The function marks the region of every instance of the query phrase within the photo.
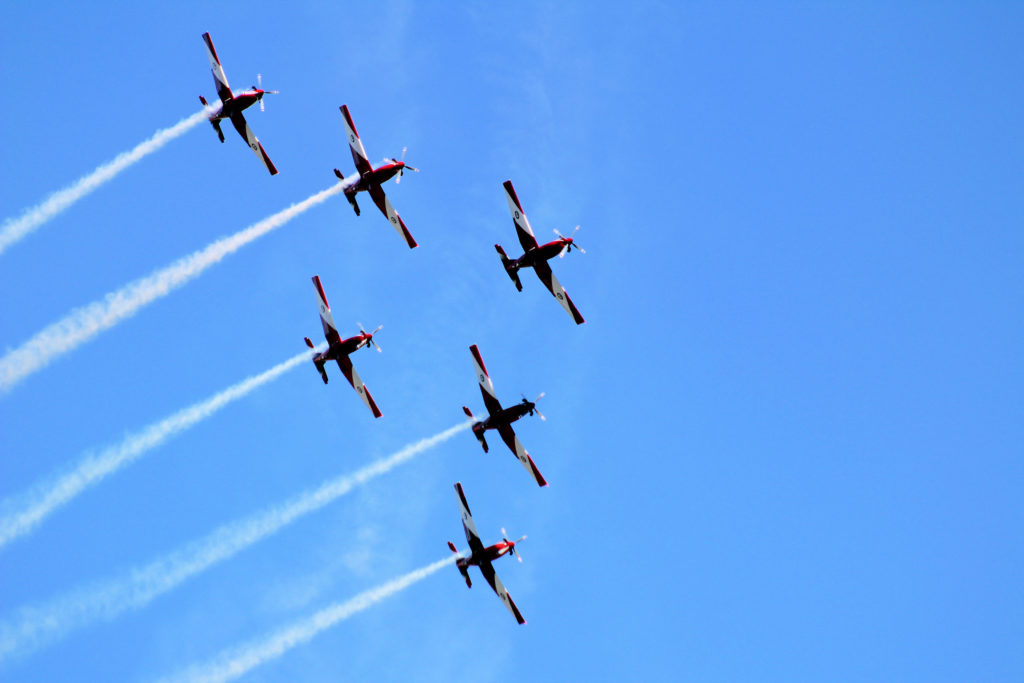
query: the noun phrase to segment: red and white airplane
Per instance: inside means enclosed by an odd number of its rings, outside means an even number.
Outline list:
[[[233,94],[209,34],[205,32],[202,37],[206,46],[217,93],[221,101],[209,115],[209,120],[222,143],[226,140],[219,124],[224,119],[229,119],[244,140],[266,167],[271,175],[276,175],[278,171],[269,157],[258,139],[249,127],[241,111],[259,102],[261,111],[264,110],[263,95],[268,94],[277,94],[279,91],[266,91],[257,86],[237,94]],[[209,106],[204,96],[200,95],[199,99],[204,106]],[[261,86],[261,75],[258,75],[258,82]]]
[[[485,579],[520,624],[526,624],[525,620],[495,572],[491,563],[507,553],[516,556],[520,563],[522,560],[514,546],[527,537],[522,537],[516,541],[510,541],[506,538],[501,542],[485,548],[482,543],[476,530],[461,484],[457,482],[455,487],[459,502],[460,512],[470,551],[469,556],[460,556],[455,564],[464,578],[468,587],[472,586],[467,567],[474,565],[478,566]],[[453,553],[460,554],[451,541],[447,543]],[[505,530],[501,529],[504,537]]]
[[[582,253],[586,252],[574,242],[575,229],[571,236],[565,237],[555,230],[559,238],[540,247],[510,181],[505,181],[504,186],[519,240],[525,253],[517,259],[509,259],[501,246],[496,244],[495,248],[499,255],[506,272],[516,285],[518,291],[522,291],[522,285],[518,276],[518,271],[523,268],[532,267],[539,278],[578,325],[586,322],[555,277],[547,261],[555,256],[562,257],[574,247]]]
[[[547,482],[537,468],[532,459],[512,429],[511,424],[527,414],[532,416],[535,412],[542,420],[546,419],[536,407],[535,403],[523,398],[522,402],[506,408],[502,408],[476,345],[471,345],[470,350],[473,357],[476,373],[485,405],[489,413],[488,417],[473,424],[472,431],[481,444],[485,453],[489,451],[484,432],[489,429],[495,429],[512,452],[541,487],[547,486]],[[475,419],[468,407],[462,406],[465,413],[470,419]],[[543,392],[538,396],[537,400],[544,396]]]
[[[374,170],[369,160],[346,104],[339,107],[343,116],[348,141],[356,168],[357,174],[346,179],[338,168],[333,170],[335,174],[346,186],[343,192],[354,209],[356,216],[360,215],[360,210],[356,200],[356,194],[361,191],[367,191],[379,209],[412,249],[419,246],[388,199],[381,186],[397,174],[396,184],[399,182],[405,170],[419,171],[400,160],[392,158]]]
[[[337,330],[318,274],[312,278],[316,290],[320,316],[325,337],[329,345],[327,350],[316,354],[312,359],[325,384],[329,382],[324,366],[326,362],[333,360],[337,362],[346,378],[372,412],[375,418],[381,417],[381,413],[370,393],[355,370],[348,355],[364,347],[368,348],[372,344],[380,353],[381,349],[373,337],[383,326],[379,326],[372,333],[364,331],[360,323],[360,334],[343,340]],[[315,348],[313,342],[305,336],[305,343],[310,348]]]

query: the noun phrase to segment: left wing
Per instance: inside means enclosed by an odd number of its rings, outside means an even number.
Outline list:
[[[419,246],[396,211],[386,196],[382,188],[378,185],[370,185],[368,191],[376,205],[405,240],[410,248],[414,248]]]
[[[514,221],[518,237],[525,252],[535,248],[539,245],[537,242],[529,222],[524,213],[518,198],[510,180],[504,182],[503,186],[506,192],[506,196]]]
[[[500,412],[502,409],[491,380],[482,360],[477,346],[474,344],[469,348],[473,357],[476,374],[484,402],[489,414],[493,415]]]
[[[456,482],[455,487],[459,503],[460,513],[466,537],[472,553],[478,553],[483,551],[484,547],[476,529],[471,514],[465,495],[460,482]]]
[[[215,85],[219,98],[225,102],[232,99],[233,96],[221,63],[214,47],[209,32],[202,35],[207,51],[212,73],[215,81]]]
[[[510,425],[505,424],[497,428],[499,434],[508,447],[526,469],[535,479],[539,486],[547,486],[547,482],[537,468],[531,457],[514,432]]]
[[[338,364],[346,378],[372,412],[375,418],[380,418],[382,414],[355,369],[348,355],[341,355],[336,359]]]
[[[349,111],[347,105],[342,105],[340,108],[345,123],[347,140],[350,145],[351,151],[356,168],[361,176],[372,171],[372,166],[368,160],[363,144],[357,132]]]
[[[315,275],[312,279],[317,293],[317,300],[320,316],[325,337],[329,344],[335,344],[341,340],[334,321],[329,304],[322,286],[319,276]]]
[[[248,125],[244,117],[239,111],[230,116],[233,125],[239,133],[256,155],[264,164],[271,175],[277,175],[278,171],[264,149],[262,145],[251,129]]]
[[[494,591],[503,602],[516,619],[519,624],[525,624],[526,621],[516,606],[511,597],[496,574],[490,562],[484,561],[479,564],[481,572]]]
[[[550,267],[546,261],[539,261],[534,264],[534,269],[539,278],[558,301],[574,320],[577,325],[586,322],[569,297],[567,293],[554,276]]]

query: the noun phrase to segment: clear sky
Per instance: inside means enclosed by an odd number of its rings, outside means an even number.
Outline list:
[[[372,162],[402,153],[421,170],[386,190],[421,246],[411,252],[363,194],[358,219],[340,196],[319,205],[0,395],[0,499],[9,499],[128,434],[303,351],[302,336],[321,338],[310,276],[320,274],[342,334],[381,324],[382,354],[358,353],[354,363],[385,415],[376,421],[333,366],[328,387],[305,362],[91,489],[0,552],[0,624],[14,624],[18,611],[132,571],[205,535],[460,422],[462,404],[482,413],[468,346],[477,343],[504,403],[544,391],[545,422],[527,417],[516,429],[551,486],[540,490],[495,437],[487,456],[466,432],[189,580],[142,608],[89,624],[0,666],[0,680],[153,681],[445,556],[447,540],[465,547],[452,483],[462,481],[485,543],[526,533],[523,564],[501,559],[495,566],[529,623],[519,628],[475,570],[471,591],[450,567],[251,672],[244,680],[702,680],[1024,680],[1024,363],[1024,232],[1021,3],[438,3],[6,3],[0,11],[0,219],[13,217],[199,107],[197,95],[216,96],[200,35],[210,31],[232,86],[281,90],[246,116],[281,173],[271,178],[228,125],[223,146],[205,123],[150,155],[0,255],[0,345],[6,353],[70,311],[334,184],[333,168],[353,172],[338,105],[348,104]],[[512,179],[539,239],[575,227],[586,252],[554,262],[555,273],[588,321],[578,328],[529,272],[517,294],[492,246],[520,253],[500,183]]]

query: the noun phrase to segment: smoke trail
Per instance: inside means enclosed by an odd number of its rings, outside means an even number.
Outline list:
[[[46,517],[86,489],[160,445],[170,438],[211,416],[224,406],[246,395],[311,357],[309,352],[304,352],[258,375],[250,377],[200,402],[181,410],[167,418],[125,438],[118,444],[107,448],[97,455],[86,456],[70,471],[45,483],[35,486],[33,490],[13,500],[4,501],[0,509],[9,510],[13,508],[18,510],[0,517],[0,548],[12,540],[31,531]]]
[[[224,652],[205,664],[195,665],[176,675],[162,679],[162,683],[225,683],[241,676],[260,665],[279,657],[294,647],[309,641],[321,632],[424,579],[455,560],[453,555],[359,594],[345,602],[332,605],[265,638]]]
[[[108,293],[104,299],[74,310],[62,319],[45,328],[19,347],[0,358],[0,393],[8,390],[24,378],[47,365],[52,360],[132,315],[149,303],[168,294],[240,248],[284,224],[310,208],[323,202],[344,189],[344,184],[339,184],[322,191],[232,235],[221,239],[148,276],[132,282],[118,290]]]
[[[260,541],[301,517],[317,510],[362,485],[470,427],[472,423],[467,421],[408,446],[351,474],[329,480],[317,488],[247,518],[223,525],[205,537],[145,566],[131,570],[120,577],[87,586],[41,605],[21,608],[15,618],[0,622],[0,661],[32,651],[98,619],[110,620],[127,610],[140,608],[192,577]]]
[[[119,155],[113,160],[102,165],[69,186],[52,194],[41,203],[27,210],[17,219],[7,219],[0,231],[0,255],[8,247],[33,231],[73,204],[113,178],[122,171],[186,132],[207,118],[210,108],[205,108],[183,119],[173,126],[159,130],[151,137],[130,150]]]

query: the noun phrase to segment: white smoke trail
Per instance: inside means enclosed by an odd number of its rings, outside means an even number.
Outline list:
[[[27,210],[17,218],[7,219],[0,231],[0,255],[8,247],[33,231],[73,204],[113,178],[122,171],[186,132],[206,119],[211,108],[205,108],[183,119],[173,126],[159,130],[151,137],[130,150],[119,155],[113,160],[102,165],[69,186],[54,193],[41,203]]]
[[[0,393],[8,390],[21,380],[47,365],[56,357],[70,351],[96,335],[138,312],[142,307],[167,294],[196,277],[209,267],[251,242],[286,223],[310,208],[323,202],[344,189],[343,183],[339,183],[287,208],[232,235],[221,239],[164,268],[106,295],[104,299],[74,310],[62,319],[45,328],[19,347],[6,353],[0,360]]]
[[[223,525],[205,537],[142,567],[131,570],[121,577],[92,584],[38,606],[22,607],[15,618],[0,622],[0,662],[15,656],[27,655],[33,650],[58,639],[73,630],[100,619],[109,620],[130,609],[140,608],[192,577],[260,541],[301,517],[317,510],[362,485],[469,428],[472,423],[467,421],[406,447],[351,474],[329,480],[317,488],[247,518]]]
[[[178,674],[162,679],[160,683],[225,683],[241,676],[260,665],[279,657],[294,647],[309,641],[321,632],[422,580],[455,561],[455,556],[449,556],[429,565],[359,594],[345,602],[332,605],[267,637],[224,652],[205,664],[195,665]]]
[[[0,547],[34,529],[41,521],[87,488],[98,483],[107,476],[139,458],[172,437],[211,416],[224,406],[246,395],[311,357],[310,352],[304,352],[260,374],[248,378],[200,402],[187,407],[139,432],[127,435],[119,444],[108,447],[97,455],[87,455],[70,471],[45,483],[38,484],[30,491],[0,504],[0,509],[16,511],[0,516]]]

